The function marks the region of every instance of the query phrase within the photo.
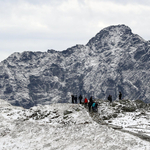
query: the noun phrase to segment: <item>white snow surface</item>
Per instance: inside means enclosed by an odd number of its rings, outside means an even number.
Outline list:
[[[88,112],[82,105],[78,104],[61,104],[41,105],[35,106],[29,109],[25,109],[20,107],[15,107],[6,102],[7,101],[0,100],[0,149],[3,150],[49,150],[90,150],[88,149],[97,150],[149,150],[150,143],[135,136],[115,130],[109,127],[103,125],[103,126],[93,121]]]

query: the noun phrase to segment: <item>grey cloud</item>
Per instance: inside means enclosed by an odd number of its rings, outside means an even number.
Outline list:
[[[69,47],[73,46],[77,44],[86,44],[90,38],[91,38],[103,28],[111,25],[124,24],[128,25],[133,31],[143,37],[144,39],[149,40],[150,38],[148,31],[150,23],[149,20],[150,20],[149,13],[150,13],[149,9],[145,9],[146,0],[142,4],[143,9],[139,11],[137,7],[134,7],[133,2],[136,3],[136,1],[128,1],[130,0],[120,2],[119,0],[107,0],[103,0],[104,4],[107,1],[107,3],[103,6],[100,0],[78,0],[74,1],[70,0],[27,0],[22,1],[16,0],[10,2],[8,1],[0,1],[0,50],[1,54],[6,51],[11,54],[12,52],[19,51],[31,50],[35,51],[38,50],[45,51],[48,49],[63,50]],[[123,5],[125,4],[133,4],[129,7]],[[141,2],[137,0],[140,4]],[[117,4],[122,4],[121,6]]]

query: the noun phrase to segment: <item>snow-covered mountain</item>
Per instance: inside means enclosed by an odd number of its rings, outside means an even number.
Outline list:
[[[77,45],[62,51],[49,50],[46,52],[36,52],[26,51],[22,53],[14,53],[5,60],[0,63],[0,98],[9,101],[11,104],[21,106],[28,108],[37,104],[47,104],[55,102],[67,102],[71,101],[71,94],[87,96],[89,98],[92,94],[95,98],[106,99],[109,94],[113,95],[113,100],[118,99],[118,92],[121,91],[124,99],[141,99],[147,102],[150,102],[150,42],[143,39],[138,34],[133,34],[130,28],[124,25],[119,25],[115,26],[111,26],[103,29],[85,45]]]
[[[61,104],[41,105],[35,106],[29,109],[25,109],[20,107],[13,106],[6,102],[7,101],[0,100],[0,147],[1,150],[26,150],[24,149],[31,150],[86,150],[90,149],[95,150],[149,150],[150,142],[142,139],[136,136],[126,133],[118,131],[104,125],[101,125],[93,121],[86,109],[82,105],[74,104]],[[109,109],[110,107],[107,101],[100,103],[105,105],[107,103]],[[125,120],[129,122],[131,120]]]

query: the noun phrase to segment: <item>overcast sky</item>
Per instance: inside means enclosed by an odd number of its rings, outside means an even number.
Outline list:
[[[138,34],[146,40],[150,40],[150,0],[0,0],[0,51],[1,53],[0,58],[0,62],[6,58],[14,52],[33,51],[47,51],[47,49],[64,50],[77,44],[85,44],[96,34],[101,30],[106,27],[112,25],[124,24],[128,26],[132,29],[132,32]]]

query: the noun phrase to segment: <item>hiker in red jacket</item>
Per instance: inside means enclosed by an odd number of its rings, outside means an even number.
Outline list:
[[[85,96],[84,105],[85,103],[85,107],[87,107],[88,101],[88,100]]]

